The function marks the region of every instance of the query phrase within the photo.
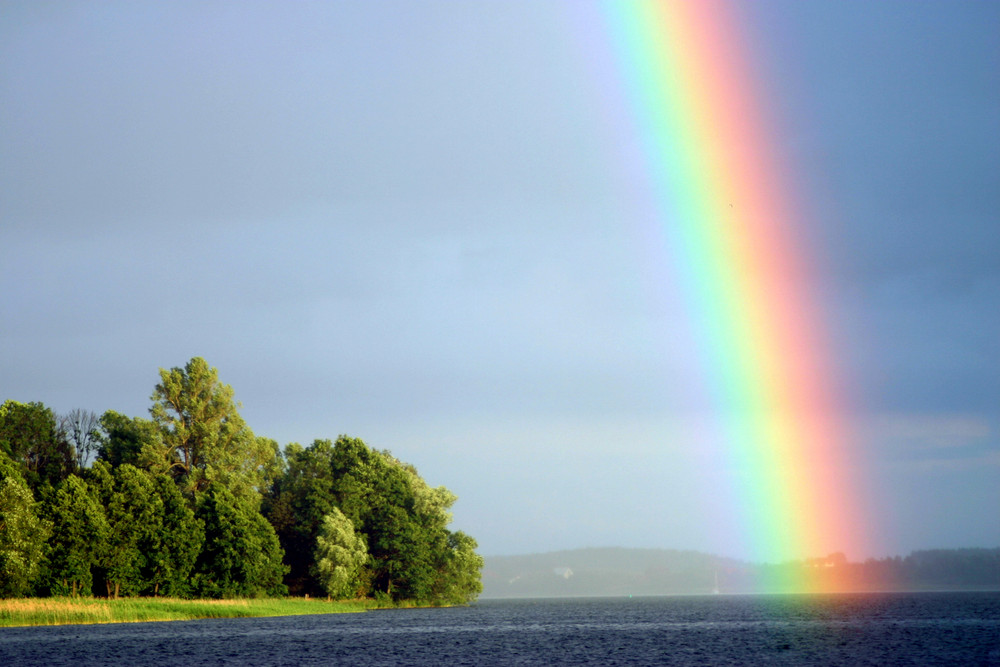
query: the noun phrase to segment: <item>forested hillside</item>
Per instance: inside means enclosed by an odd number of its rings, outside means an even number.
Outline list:
[[[292,442],[282,451],[276,441],[255,434],[241,417],[232,387],[219,382],[217,370],[195,357],[182,368],[162,369],[151,397],[150,418],[129,417],[110,410],[99,416],[78,409],[60,417],[42,403],[8,400],[0,406],[0,597],[63,595],[211,597],[319,595],[341,598],[370,597],[438,604],[465,603],[480,594],[482,561],[474,538],[448,528],[455,496],[444,487],[430,487],[413,467],[352,437],[316,441],[306,447]]]

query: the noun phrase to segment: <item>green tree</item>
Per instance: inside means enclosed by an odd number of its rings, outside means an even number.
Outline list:
[[[351,521],[338,509],[334,508],[330,514],[324,516],[320,526],[315,554],[317,577],[329,596],[336,598],[352,598],[357,597],[362,586],[362,570],[367,560],[368,553],[363,537],[357,534]]]
[[[99,564],[99,559],[108,537],[109,529],[103,507],[83,479],[75,475],[67,478],[58,488],[51,503],[46,507],[52,526],[52,535],[46,546],[45,560],[50,593],[55,594],[90,594],[92,589],[92,568]]]
[[[477,544],[472,537],[460,531],[447,533],[447,549],[437,555],[437,575],[433,589],[433,600],[448,604],[466,604],[475,600],[482,591],[481,572],[485,560],[476,552]]]
[[[445,601],[445,587],[440,574],[449,554],[447,525],[452,518],[448,511],[456,497],[443,487],[430,488],[413,467],[401,462],[388,452],[371,449],[359,439],[342,436],[334,444],[331,463],[334,481],[332,489],[337,505],[365,537],[370,556],[370,577],[374,591],[383,593],[395,599],[414,599],[431,602]]]
[[[191,581],[196,561],[205,541],[205,530],[203,521],[197,518],[171,477],[164,475],[154,476],[154,483],[162,504],[161,538],[157,550],[147,555],[146,583],[152,587],[146,593],[178,597],[188,597],[194,592]]]
[[[107,462],[114,468],[126,463],[141,467],[141,454],[144,449],[154,452],[161,451],[163,447],[162,438],[157,424],[151,420],[139,418],[131,418],[109,409],[99,419],[99,428],[96,434],[97,454],[99,459]]]
[[[164,510],[162,501],[150,474],[129,464],[113,469],[105,462],[99,460],[92,468],[92,485],[97,491],[105,510],[108,527],[108,533],[99,559],[108,597],[118,598],[120,594],[138,595],[150,588],[147,576],[150,569],[149,559],[160,553]]]
[[[285,473],[276,480],[265,507],[285,549],[291,569],[289,584],[296,593],[311,592],[323,586],[320,579],[317,546],[323,519],[337,508],[366,544],[369,558],[358,579],[372,592],[398,599],[417,599],[428,602],[450,603],[472,599],[477,595],[482,561],[475,552],[475,541],[463,534],[448,532],[455,495],[443,487],[430,488],[413,466],[401,462],[388,452],[374,450],[359,439],[341,435],[335,443],[319,439],[307,448],[294,444],[287,447]]]
[[[18,472],[17,468],[5,453],[0,450],[0,597],[20,597],[29,593],[35,580],[38,576],[45,542],[50,530],[48,523],[37,516],[35,501],[30,490]]]
[[[334,480],[332,467],[333,443],[329,440],[316,440],[307,449],[294,442],[285,447],[285,472],[277,477],[264,504],[264,510],[279,537],[289,571],[286,581],[291,593],[297,595],[307,594],[320,595],[324,591],[314,575],[315,562],[314,550],[322,519],[336,508],[336,500],[333,493]]]
[[[285,595],[288,591],[282,580],[287,570],[282,563],[282,549],[273,528],[260,513],[256,504],[251,499],[233,494],[221,484],[213,483],[199,497],[196,516],[205,523],[205,543],[196,565],[199,592],[206,597],[228,598],[244,596],[253,597]]]
[[[0,407],[0,449],[19,465],[25,482],[34,490],[47,486],[54,487],[73,472],[76,458],[71,445],[58,427],[56,417],[52,410],[37,402],[23,403],[7,399]]]
[[[204,359],[197,357],[190,360],[184,368],[160,369],[160,379],[151,397],[153,404],[150,412],[161,433],[163,445],[143,448],[143,462],[155,472],[170,472],[186,494],[191,495],[204,490],[214,481],[222,482],[235,494],[249,497],[263,490],[275,463],[277,444],[272,440],[256,437],[240,416],[232,388],[218,380],[217,370],[209,366]]]
[[[395,599],[409,599],[426,600],[429,596],[432,577],[432,549],[431,536],[423,528],[415,511],[416,500],[406,475],[396,467],[384,466],[377,475],[367,480],[371,489],[367,510],[365,533],[372,558],[372,578],[376,590],[384,592]]]

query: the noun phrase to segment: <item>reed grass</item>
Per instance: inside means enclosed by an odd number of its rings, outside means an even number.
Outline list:
[[[54,597],[48,598],[0,599],[0,627],[79,624],[118,623],[248,617],[260,617],[357,612],[378,607],[378,603],[372,600],[330,601],[322,599],[298,598],[212,600],[187,600],[171,598],[122,598],[118,599]]]

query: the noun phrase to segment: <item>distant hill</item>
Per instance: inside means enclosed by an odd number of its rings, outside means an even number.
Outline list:
[[[809,580],[814,591],[1000,589],[1000,549],[963,549],[918,551],[906,556],[850,563],[840,554],[777,566],[760,565],[694,551],[616,548],[589,548],[527,555],[485,557],[482,598],[597,596],[665,595],[770,592],[795,589],[775,582]]]

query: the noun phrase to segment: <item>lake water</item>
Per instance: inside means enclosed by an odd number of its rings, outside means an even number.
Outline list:
[[[627,665],[1000,665],[1000,593],[926,593],[811,596],[723,596],[614,599],[487,600],[465,608],[370,611],[366,613],[278,618],[0,629],[0,665],[210,665],[229,664],[252,665],[551,665],[566,664]]]

